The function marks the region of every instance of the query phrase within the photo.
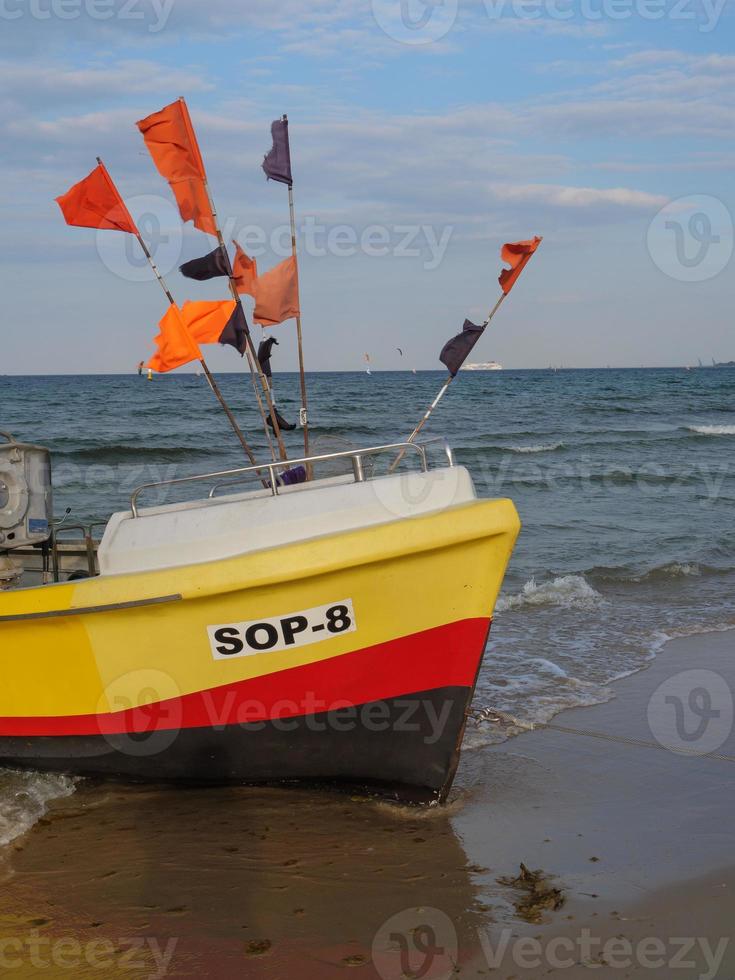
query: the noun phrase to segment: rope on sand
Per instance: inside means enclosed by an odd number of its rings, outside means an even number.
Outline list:
[[[516,727],[524,731],[551,730],[563,733],[593,738],[643,748],[651,748],[670,752],[678,755],[712,759],[726,762],[735,763],[735,757],[717,752],[704,753],[694,749],[678,748],[673,748],[656,741],[648,740],[585,729],[574,728],[550,722],[542,723],[532,723],[524,722],[504,712],[492,709],[484,709],[475,715],[477,722],[486,721],[506,727]]]

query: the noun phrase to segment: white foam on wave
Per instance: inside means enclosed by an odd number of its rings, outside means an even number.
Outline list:
[[[710,624],[693,624],[676,627],[670,627],[665,630],[656,630],[650,641],[650,648],[649,659],[654,659],[665,645],[677,639],[717,633],[735,631],[735,620]]]
[[[684,563],[674,562],[669,565],[663,566],[660,571],[664,574],[673,577],[696,577],[701,576],[701,571],[699,565],[695,563]]]
[[[565,575],[537,584],[534,578],[526,583],[519,594],[498,598],[495,611],[500,613],[523,607],[544,606],[558,606],[566,608],[588,608],[601,602],[603,598],[581,575]]]
[[[701,435],[716,436],[731,436],[735,435],[735,425],[716,424],[714,425],[693,425],[687,426],[687,430]]]
[[[568,674],[561,666],[545,658],[532,658],[527,662],[537,667],[541,672],[549,674],[555,677],[568,679]]]
[[[68,776],[9,770],[0,770],[0,845],[4,846],[25,833],[46,813],[48,804],[53,800],[68,797],[74,792],[76,780]]]
[[[555,451],[564,447],[563,442],[559,442],[551,444],[543,444],[524,446],[509,446],[510,451],[523,454],[550,452]]]
[[[473,711],[473,723],[468,728],[463,745],[465,749],[474,750],[502,742],[531,729],[541,728],[565,709],[602,704],[616,697],[615,683],[641,671],[658,655],[666,644],[680,638],[725,632],[735,631],[735,619],[708,624],[691,624],[656,630],[644,638],[643,657],[639,662],[599,681],[588,681],[570,675],[554,662],[543,658],[532,658],[527,661],[530,670],[503,681],[503,686],[488,685],[483,690]]]
[[[472,751],[503,742],[526,731],[542,728],[558,714],[567,709],[597,705],[612,700],[615,696],[614,690],[606,684],[596,684],[573,678],[560,678],[554,691],[546,690],[526,697],[521,705],[509,710],[501,710],[499,714],[501,721],[497,722],[498,715],[494,706],[485,708],[479,707],[473,711],[474,721],[467,729],[463,743],[463,749]]]

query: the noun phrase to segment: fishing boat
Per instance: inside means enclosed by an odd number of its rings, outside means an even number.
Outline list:
[[[34,586],[28,562],[0,592],[0,647],[4,653],[0,691],[0,765],[48,771],[158,781],[330,784],[420,803],[445,801],[457,767],[463,733],[498,594],[520,523],[510,500],[478,500],[470,475],[443,441],[399,443],[201,475],[137,488],[127,511],[111,515],[98,546],[80,551],[71,581],[63,569],[51,521],[50,468],[45,450],[11,441],[0,455],[0,487],[14,487],[14,506],[5,506],[2,544],[7,558],[38,546],[53,553],[44,566],[56,581]],[[301,464],[316,472],[313,481],[290,486],[282,484],[283,468]],[[379,462],[404,451],[410,469],[375,477]],[[194,488],[195,498],[146,507],[146,497]],[[319,465],[339,461],[349,471],[318,479]]]
[[[147,377],[198,364],[251,465],[144,485],[132,492],[129,509],[113,514],[103,527],[71,525],[54,517],[50,452],[2,433],[0,456],[0,765],[93,776],[206,783],[314,783],[353,788],[414,802],[443,802],[450,791],[497,597],[520,525],[511,500],[478,498],[470,475],[443,440],[420,441],[418,436],[542,239],[503,245],[502,294],[481,326],[466,322],[439,354],[450,375],[407,441],[318,455],[311,452],[302,342],[290,145],[286,115],[271,124],[272,147],[261,165],[267,179],[288,186],[293,255],[263,274],[235,241],[234,259],[227,250],[186,102],[180,99],[136,123],[156,167],[171,187],[182,218],[219,241],[215,250],[181,265],[182,276],[198,281],[222,277],[229,282],[230,300],[176,302],[101,158],[95,169],[56,200],[67,224],[135,237],[167,299]],[[277,412],[270,360],[274,338],[255,348],[243,307],[241,293],[254,297],[253,320],[265,328],[295,319],[301,398],[298,426],[305,450],[295,459],[282,434],[296,428]],[[270,457],[257,459],[205,360],[202,344],[230,345],[247,357]]]

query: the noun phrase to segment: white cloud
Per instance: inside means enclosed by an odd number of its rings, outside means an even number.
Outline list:
[[[45,57],[30,59],[25,57],[16,60],[0,59],[0,90],[3,94],[0,112],[5,115],[15,112],[19,119],[25,117],[26,109],[47,115],[62,106],[87,106],[98,101],[107,105],[156,91],[182,94],[209,92],[215,87],[201,68],[186,67],[172,68],[150,60],[138,59],[122,59],[116,62],[94,63],[80,67]]]
[[[666,196],[647,193],[626,188],[596,188],[540,184],[512,185],[496,185],[493,190],[500,199],[511,202],[519,201],[545,204],[561,208],[597,208],[601,206],[612,206],[616,208],[648,209],[661,208],[669,200]]]

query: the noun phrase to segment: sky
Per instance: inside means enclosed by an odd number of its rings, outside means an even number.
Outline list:
[[[181,221],[168,187],[156,171],[134,122],[183,95],[190,108],[225,237],[238,239],[264,272],[289,254],[286,186],[266,180],[259,164],[270,147],[270,121],[289,115],[300,258],[301,302],[307,370],[357,370],[368,352],[375,370],[439,368],[438,352],[468,317],[480,323],[498,298],[501,244],[543,235],[542,244],[473,354],[473,360],[498,359],[506,368],[681,365],[733,358],[733,215],[735,211],[735,2],[726,0],[206,0],[0,0],[0,159],[2,306],[0,374],[125,373],[149,355],[167,302],[129,235],[67,227],[53,199],[87,174],[101,155],[152,248],[177,300],[227,298],[225,280],[199,284],[179,275],[180,263],[209,251],[216,242]],[[277,327],[276,369],[293,370],[297,364],[294,320]],[[234,350],[208,346],[207,357],[214,371],[243,370]]]

